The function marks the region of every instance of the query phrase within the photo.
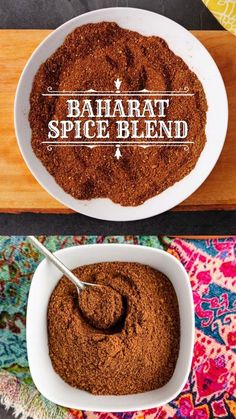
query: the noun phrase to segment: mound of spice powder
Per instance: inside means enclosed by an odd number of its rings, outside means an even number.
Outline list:
[[[195,74],[188,67],[182,59],[174,54],[163,39],[153,36],[147,37],[135,32],[124,29],[111,22],[94,23],[79,27],[66,37],[65,41],[47,61],[41,65],[35,77],[31,93],[29,119],[32,132],[32,145],[33,151],[56,181],[66,192],[78,199],[107,198],[124,206],[137,206],[166,189],[183,178],[193,170],[204,147],[206,140],[205,131],[207,104],[202,85]],[[92,148],[78,146],[54,147],[50,152],[42,141],[48,140],[48,123],[52,120],[67,120],[68,105],[67,104],[68,96],[42,96],[50,86],[54,91],[81,91],[92,89],[99,91],[114,91],[114,83],[116,79],[122,80],[122,91],[138,91],[143,89],[159,91],[181,91],[187,88],[194,96],[168,96],[170,102],[164,120],[168,121],[185,120],[188,125],[187,141],[193,141],[188,147],[158,146],[146,148],[131,146],[121,146],[122,156],[119,160],[115,158],[115,147],[99,146]],[[110,139],[116,141],[114,126],[114,122],[110,121]],[[74,132],[70,132],[67,141],[74,141]],[[126,138],[127,142],[134,138]],[[110,96],[111,102],[115,98]],[[143,121],[139,121],[142,127]]]
[[[178,356],[180,337],[180,324],[178,302],[173,286],[167,277],[161,273],[148,266],[137,263],[121,262],[106,262],[79,267],[73,271],[83,281],[105,285],[120,294],[124,303],[124,311],[122,317],[116,325],[103,330],[93,326],[83,315],[79,303],[77,289],[66,277],[62,277],[51,295],[48,307],[48,337],[49,353],[53,367],[63,380],[72,386],[99,395],[118,395],[133,394],[159,388],[168,382],[173,374]],[[104,316],[106,311],[101,310]],[[117,299],[118,309],[120,304]]]

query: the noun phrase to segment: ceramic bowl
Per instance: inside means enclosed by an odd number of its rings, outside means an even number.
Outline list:
[[[180,324],[181,330],[179,355],[174,373],[169,382],[161,388],[139,394],[120,396],[96,396],[89,393],[72,387],[63,381],[53,369],[49,355],[47,329],[47,308],[51,294],[62,275],[60,271],[49,261],[45,259],[38,266],[33,277],[29,295],[27,313],[27,346],[29,365],[33,381],[38,389],[46,398],[59,405],[82,410],[102,412],[115,412],[141,410],[160,406],[166,404],[177,396],[181,391],[187,380],[191,365],[194,337],[194,313],[192,293],[189,278],[184,268],[176,258],[166,252],[149,247],[135,245],[117,244],[99,244],[95,245],[84,245],[68,248],[55,252],[56,256],[71,269],[81,265],[109,261],[136,262],[148,265],[162,272],[169,278],[173,285],[178,299],[180,315]]]

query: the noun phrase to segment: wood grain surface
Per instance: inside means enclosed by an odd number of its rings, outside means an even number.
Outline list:
[[[50,31],[46,30],[0,30],[0,165],[0,212],[22,212],[26,211],[56,213],[66,213],[70,211],[51,197],[37,182],[33,177],[22,159],[15,137],[13,117],[13,109],[14,97],[18,80],[22,70],[32,52]],[[193,31],[194,35],[204,44],[216,62],[221,72],[226,86],[229,103],[229,123],[228,132],[224,148],[219,160],[213,171],[201,187],[191,196],[173,210],[202,210],[215,209],[224,210],[236,209],[236,128],[236,102],[235,98],[236,88],[236,37],[224,31]]]

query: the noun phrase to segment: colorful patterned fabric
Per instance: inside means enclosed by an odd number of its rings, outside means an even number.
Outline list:
[[[78,419],[82,418],[93,419],[139,419],[170,418],[183,419],[232,418],[236,417],[236,238],[205,240],[188,240],[161,238],[154,236],[107,237],[54,236],[41,239],[51,251],[70,246],[91,243],[108,243],[112,242],[140,244],[164,249],[171,253],[181,261],[188,272],[194,296],[196,335],[191,373],[183,391],[175,400],[163,407],[142,412],[111,414],[75,411],[57,406],[42,397],[33,384],[28,367],[25,334],[25,325],[26,307],[31,278],[42,257],[29,243],[24,237],[0,237],[0,281],[1,299],[0,322],[0,394],[2,403],[7,407],[13,406],[16,414],[21,413],[23,418],[31,417],[35,419]]]
[[[216,18],[221,24],[224,28],[236,35],[236,0],[203,0],[204,3],[213,14]]]

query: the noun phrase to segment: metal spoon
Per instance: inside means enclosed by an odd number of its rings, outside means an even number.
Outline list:
[[[99,285],[91,283],[84,282],[78,279],[61,261],[53,254],[39,241],[33,236],[27,236],[30,241],[34,244],[34,246],[38,248],[38,250],[42,253],[66,276],[77,288],[78,294],[88,286],[99,286]]]

